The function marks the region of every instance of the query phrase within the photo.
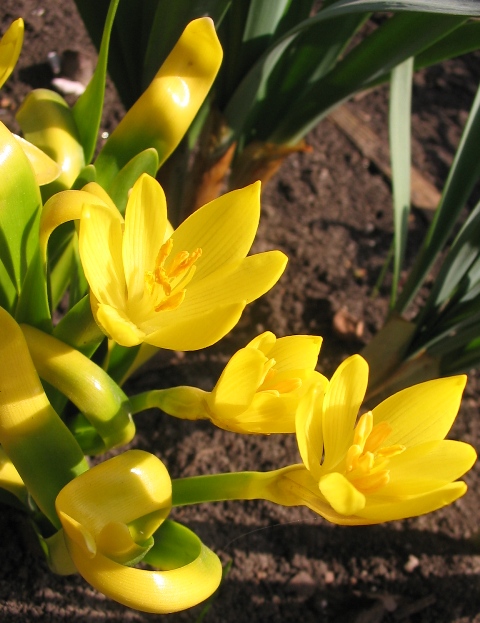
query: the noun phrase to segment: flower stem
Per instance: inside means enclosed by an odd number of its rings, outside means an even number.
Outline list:
[[[172,506],[183,506],[209,502],[214,502],[230,500],[242,500],[263,499],[271,501],[275,501],[273,493],[274,486],[279,475],[284,470],[276,470],[268,472],[237,472],[207,475],[176,479],[172,480]]]

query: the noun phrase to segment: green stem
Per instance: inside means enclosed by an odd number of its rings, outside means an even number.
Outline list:
[[[172,480],[172,506],[183,506],[209,502],[216,502],[230,500],[242,500],[263,499],[275,502],[275,497],[273,493],[273,487],[282,471],[288,468],[266,472],[237,472],[197,476]]]
[[[202,390],[197,388],[184,386],[165,389],[151,390],[137,395],[130,398],[131,413],[134,414],[148,409],[157,408],[172,416],[182,419],[192,420],[209,419],[208,411],[206,411],[204,398],[207,393]]]

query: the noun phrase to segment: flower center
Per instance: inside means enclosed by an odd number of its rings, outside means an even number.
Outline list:
[[[150,293],[154,294],[155,302],[154,308],[155,312],[164,311],[170,311],[178,308],[185,298],[186,289],[185,287],[191,279],[195,270],[194,264],[202,254],[202,250],[198,248],[191,253],[184,251],[177,253],[166,267],[167,260],[171,253],[173,246],[173,240],[170,238],[161,246],[155,261],[154,271],[145,271],[145,282]]]
[[[258,391],[271,393],[275,395],[283,394],[291,392],[302,386],[302,380],[296,377],[286,378],[278,378],[278,372],[274,367],[276,363],[276,359],[272,358],[265,363],[263,379],[257,390]]]
[[[387,469],[389,458],[404,451],[406,447],[399,444],[388,446],[381,446],[392,432],[390,425],[386,421],[373,426],[373,413],[369,411],[361,416],[355,428],[353,443],[347,451],[346,458],[345,473],[350,482],[360,491],[364,493],[372,493],[378,490],[389,482],[390,476],[389,470]]]

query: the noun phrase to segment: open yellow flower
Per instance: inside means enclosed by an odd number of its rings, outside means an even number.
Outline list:
[[[165,196],[158,182],[144,173],[136,182],[129,197],[124,223],[121,216],[96,204],[83,206],[79,236],[79,250],[85,274],[90,286],[92,310],[98,324],[107,335],[121,345],[132,346],[145,342],[154,346],[177,350],[195,350],[211,345],[220,339],[236,325],[246,304],[256,299],[272,287],[282,274],[286,264],[286,256],[277,250],[246,257],[257,230],[260,211],[259,183],[231,192],[208,204],[193,214],[168,238],[168,226]]]
[[[277,339],[273,333],[265,332],[257,337],[233,356],[227,364],[213,390],[208,392],[192,387],[181,387],[151,392],[151,402],[147,400],[148,406],[158,406],[170,415],[187,419],[207,419],[220,428],[241,433],[295,433],[295,415],[300,398],[305,394],[310,384],[323,378],[315,369],[322,340],[320,337],[305,335],[289,336]]]
[[[430,381],[408,388],[388,398],[372,410],[356,418],[365,394],[368,378],[368,363],[357,354],[342,363],[329,382],[321,383],[305,397],[297,413],[297,441],[304,465],[285,469],[278,483],[287,504],[304,504],[334,523],[343,524],[369,524],[415,516],[435,510],[454,501],[466,492],[465,482],[454,482],[472,466],[476,458],[475,450],[466,443],[444,439],[452,425],[458,411],[466,377],[458,376]]]
[[[92,468],[66,485],[57,496],[56,509],[62,525],[67,552],[57,545],[52,562],[56,568],[72,571],[68,564],[69,555],[77,570],[89,583],[109,597],[127,606],[148,612],[169,613],[194,606],[211,595],[218,587],[221,577],[221,564],[217,556],[202,544],[196,536],[185,528],[166,519],[171,507],[171,480],[163,463],[152,454],[138,450],[130,450]],[[131,567],[141,560],[163,570],[148,570]]]

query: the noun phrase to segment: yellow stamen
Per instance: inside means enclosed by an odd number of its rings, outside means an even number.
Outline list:
[[[157,255],[155,262],[154,271],[145,271],[145,282],[150,293],[151,294],[155,292],[156,286],[160,287],[156,297],[158,302],[154,307],[155,312],[164,311],[170,311],[179,307],[185,298],[186,290],[182,285],[186,285],[193,274],[192,267],[202,254],[202,250],[198,248],[191,253],[186,251],[182,251],[175,255],[168,266],[165,265],[170,255],[173,248],[173,240],[170,238],[161,246]]]
[[[367,412],[361,416],[355,428],[353,442],[347,452],[345,462],[345,473],[354,486],[361,492],[366,494],[375,492],[387,484],[390,479],[389,470],[385,469],[390,458],[404,451],[405,447],[399,444],[384,447],[380,447],[393,431],[387,422],[382,422],[374,426],[372,412]]]

